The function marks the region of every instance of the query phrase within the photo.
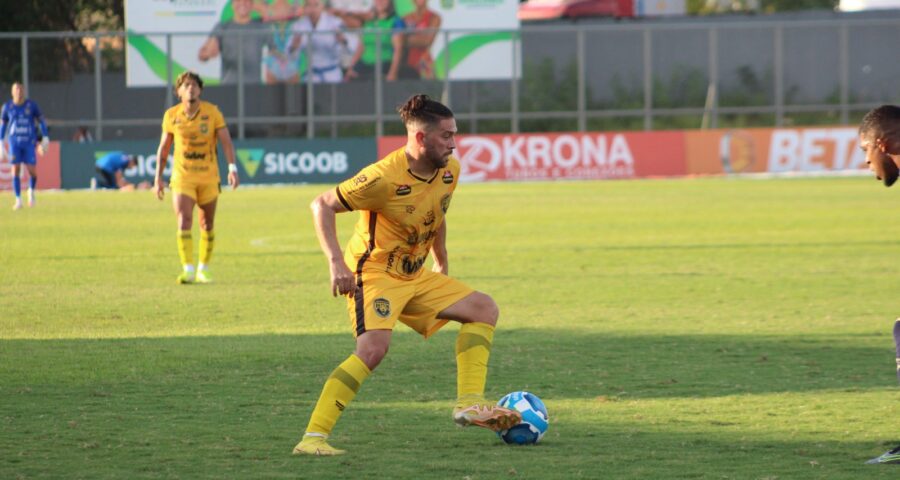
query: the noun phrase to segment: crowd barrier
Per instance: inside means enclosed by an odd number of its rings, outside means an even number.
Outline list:
[[[749,173],[798,174],[859,171],[866,168],[864,156],[857,144],[857,129],[850,127],[827,128],[780,128],[629,132],[462,135],[457,140],[457,156],[462,163],[461,182],[576,179],[618,179]],[[347,178],[363,167],[404,144],[406,136],[390,136],[377,139],[372,138],[235,141],[235,148],[242,184],[305,183],[336,183]],[[39,189],[87,188],[94,173],[94,161],[106,152],[120,150],[138,156],[138,164],[124,173],[131,182],[152,181],[156,166],[156,141],[112,141],[92,143],[52,142],[49,151],[38,160]],[[0,163],[0,190],[10,189],[11,169],[7,159]],[[224,158],[219,152],[220,171],[225,177]],[[169,161],[166,177],[172,167]]]

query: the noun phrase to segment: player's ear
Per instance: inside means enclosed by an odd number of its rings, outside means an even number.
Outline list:
[[[421,145],[419,146],[424,146],[425,142],[424,138],[425,136],[425,132],[419,129],[416,133],[416,138],[417,144]]]

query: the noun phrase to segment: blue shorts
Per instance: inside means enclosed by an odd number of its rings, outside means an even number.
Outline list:
[[[35,146],[33,143],[25,143],[19,144],[10,142],[10,146],[11,164],[15,164],[24,163],[28,165],[36,165]]]

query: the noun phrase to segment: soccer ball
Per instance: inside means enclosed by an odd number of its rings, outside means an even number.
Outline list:
[[[540,441],[548,427],[549,421],[547,410],[540,398],[530,392],[518,391],[507,394],[499,400],[498,405],[507,408],[515,410],[522,414],[522,422],[512,428],[497,432],[498,436],[507,444],[534,444]]]

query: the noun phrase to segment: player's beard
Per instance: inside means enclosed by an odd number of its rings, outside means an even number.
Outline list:
[[[431,165],[436,169],[440,169],[446,167],[449,161],[449,157],[452,153],[452,150],[444,154],[440,152],[433,148],[429,147],[430,148],[426,148],[426,157]]]

